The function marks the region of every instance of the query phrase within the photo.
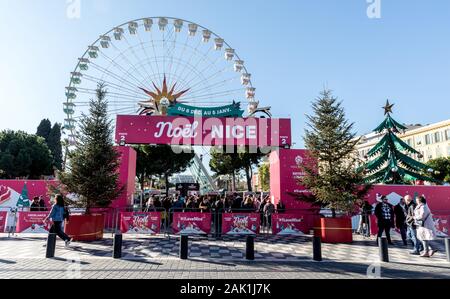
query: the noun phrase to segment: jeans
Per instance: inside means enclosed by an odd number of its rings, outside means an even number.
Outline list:
[[[58,235],[62,240],[67,241],[71,238],[65,234],[62,229],[62,222],[60,221],[55,221],[51,227],[50,229],[50,233],[54,233]]]
[[[423,249],[423,245],[418,241],[417,236],[417,231],[414,227],[410,226],[408,226],[407,231],[407,239],[409,239],[412,241],[414,249],[414,251],[418,253],[422,251]]]
[[[383,232],[385,232],[388,243],[390,243],[391,245],[392,242],[390,234],[391,227],[392,228],[390,220],[380,220],[378,226],[379,226],[378,237],[379,238],[381,238],[383,234]]]
[[[401,235],[403,241],[406,246],[407,244],[407,229],[408,229],[406,225],[404,225],[399,228]]]

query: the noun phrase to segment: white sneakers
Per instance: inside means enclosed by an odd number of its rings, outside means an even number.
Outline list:
[[[65,246],[66,248],[69,247],[69,246],[73,239],[71,237],[70,239],[65,241]]]

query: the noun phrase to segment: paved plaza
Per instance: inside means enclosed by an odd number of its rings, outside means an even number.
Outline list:
[[[443,239],[433,243],[439,250],[433,258],[427,259],[409,255],[407,250],[396,237],[395,246],[389,248],[390,263],[379,264],[379,252],[374,240],[355,236],[354,244],[322,244],[323,262],[312,262],[312,244],[309,237],[289,237],[259,236],[255,242],[255,261],[246,261],[244,257],[245,253],[245,239],[224,237],[220,240],[198,237],[190,238],[189,260],[183,261],[178,258],[179,242],[177,237],[156,237],[124,236],[123,260],[112,260],[112,235],[106,235],[104,240],[92,243],[74,243],[67,250],[61,241],[57,242],[56,259],[45,259],[46,235],[18,235],[10,238],[6,236],[0,237],[0,273],[2,278],[114,278],[151,278],[252,279],[320,278],[450,278],[450,265],[446,259]]]

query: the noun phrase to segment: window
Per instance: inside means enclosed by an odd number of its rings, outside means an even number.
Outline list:
[[[425,144],[428,145],[432,144],[432,140],[430,139],[432,139],[430,134],[426,134],[428,135],[425,135]]]
[[[438,143],[442,141],[441,138],[441,134],[440,132],[436,132],[434,135],[434,139],[436,143]]]
[[[450,129],[447,129],[445,132],[445,137],[448,142],[450,139]]]
[[[418,146],[422,145],[422,141],[423,143],[422,138],[421,136],[419,137],[417,137],[416,144]]]
[[[412,139],[411,138],[406,140],[408,141],[406,143],[410,146],[412,146]]]

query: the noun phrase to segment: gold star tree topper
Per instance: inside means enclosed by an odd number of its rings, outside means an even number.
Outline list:
[[[385,115],[387,115],[391,113],[393,113],[393,108],[395,104],[390,104],[389,100],[387,100],[386,105],[383,107],[382,108],[384,109],[385,113]]]

